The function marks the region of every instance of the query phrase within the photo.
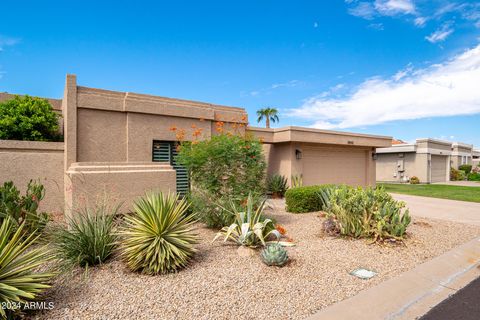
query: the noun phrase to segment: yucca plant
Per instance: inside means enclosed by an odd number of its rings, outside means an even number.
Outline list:
[[[49,272],[41,272],[37,271],[41,265],[51,260],[53,256],[46,246],[40,247],[33,247],[40,236],[34,233],[24,238],[23,223],[17,228],[11,218],[5,218],[0,227],[0,303],[2,306],[7,305],[21,305],[33,300],[45,289],[49,287],[48,281],[55,275]],[[13,316],[16,311],[11,309],[6,309],[2,307],[0,310],[0,315],[5,319]]]
[[[270,236],[275,237],[278,241],[281,236],[279,232],[276,229],[271,219],[265,218],[263,216],[263,212],[265,205],[265,198],[256,205],[251,194],[249,194],[247,199],[246,206],[239,208],[232,202],[229,209],[235,217],[235,223],[223,228],[218,232],[213,241],[222,236],[224,236],[224,242],[231,240],[242,246],[255,247],[259,245],[265,246],[267,241]]]
[[[122,255],[128,266],[132,271],[139,271],[149,275],[162,274],[176,271],[187,266],[196,251],[194,246],[198,241],[198,237],[193,230],[193,224],[195,220],[195,214],[186,214],[188,204],[184,198],[180,199],[178,195],[157,193],[149,193],[134,203],[134,214],[125,217],[125,222],[120,231],[122,239]]]
[[[288,188],[287,183],[287,179],[283,176],[278,174],[274,174],[276,175],[270,176],[267,180],[267,188],[268,192],[272,195],[273,198],[282,198]]]
[[[291,175],[291,188],[302,187],[303,185],[303,176],[301,174]]]
[[[117,238],[114,232],[114,224],[113,219],[118,212],[120,206],[110,206],[106,203],[102,203],[91,207],[86,207],[79,210],[75,210],[72,217],[67,220],[67,225],[53,228],[53,232],[52,243],[61,266],[68,269],[77,266],[87,268],[107,261],[112,255],[116,244]]]

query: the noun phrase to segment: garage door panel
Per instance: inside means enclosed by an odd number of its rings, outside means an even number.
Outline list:
[[[325,184],[327,183],[338,184],[365,185],[367,181],[366,177],[367,159],[367,155],[365,150],[350,150],[318,147],[316,148],[304,148],[303,153],[303,179],[305,185]]]
[[[433,155],[431,157],[431,181],[432,183],[439,182],[444,182],[448,179],[446,179],[447,173],[447,156]]]

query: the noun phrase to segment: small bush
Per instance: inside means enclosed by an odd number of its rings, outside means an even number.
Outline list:
[[[190,204],[189,211],[197,215],[198,219],[204,223],[210,228],[216,228],[218,229],[232,224],[235,218],[233,214],[230,211],[223,209],[228,206],[230,201],[234,201],[239,205],[239,200],[231,199],[227,197],[221,197],[214,200],[208,193],[196,192],[188,194],[187,199]]]
[[[30,301],[34,301],[43,290],[50,287],[48,283],[54,274],[47,272],[38,270],[40,266],[54,258],[51,252],[46,246],[35,246],[38,240],[39,235],[33,233],[24,239],[24,223],[17,227],[11,218],[7,218],[2,221],[0,228],[0,259],[1,263],[0,272],[0,302],[2,306],[0,313],[2,319],[14,319],[16,314],[20,311],[13,308],[18,305],[23,305]]]
[[[194,215],[185,215],[189,203],[184,199],[180,199],[178,195],[169,194],[165,196],[161,193],[150,193],[134,202],[135,212],[130,216],[125,216],[125,222],[120,231],[122,246],[122,256],[131,270],[153,275],[176,271],[187,266],[196,251],[194,246],[198,241],[198,237],[193,232]]]
[[[12,181],[5,182],[0,188],[0,223],[9,216],[18,228],[21,224],[25,224],[22,229],[24,233],[29,234],[37,230],[40,232],[43,230],[49,219],[48,214],[44,212],[38,212],[38,208],[41,201],[44,198],[45,192],[43,185],[32,180],[28,183],[26,194],[21,196],[19,191]]]
[[[58,116],[54,111],[51,105],[46,99],[36,98],[25,96],[24,97],[16,96],[15,98],[4,102],[0,102],[0,139],[13,140],[46,141],[59,141],[61,137],[59,133]]]
[[[324,211],[327,213],[327,217],[335,223],[340,234],[357,238],[362,237],[373,238],[374,241],[392,238],[397,239],[402,239],[411,220],[408,209],[404,210],[405,204],[394,200],[383,188],[354,188],[346,186],[343,186],[332,189],[326,189],[330,192],[325,196],[326,190],[321,191],[321,199],[326,203]],[[328,198],[328,202],[323,199]]]
[[[53,245],[56,250],[56,254],[60,263],[63,267],[70,268],[78,266],[87,268],[105,262],[112,256],[116,241],[116,236],[113,231],[113,220],[118,211],[119,207],[110,207],[106,204],[102,203],[91,208],[86,208],[73,212],[73,217],[68,220],[68,225],[55,228],[53,232]]]
[[[287,180],[284,176],[276,174],[267,179],[267,191],[271,194],[273,198],[282,198],[288,188],[287,185]]]
[[[480,181],[480,173],[470,173],[468,176],[468,180],[471,181]]]
[[[464,171],[460,170],[457,170],[453,168],[451,168],[450,175],[450,180],[453,181],[462,181],[466,179],[466,175]]]
[[[467,176],[472,170],[472,165],[469,164],[459,165],[459,170],[463,171]]]
[[[333,185],[317,185],[313,186],[308,186],[293,188],[289,189],[285,194],[286,204],[286,211],[294,213],[305,213],[310,212],[321,211],[323,208],[322,202],[318,196],[318,194],[321,190],[331,188]]]
[[[412,184],[419,184],[420,182],[419,178],[415,176],[414,176],[410,178],[409,183]]]

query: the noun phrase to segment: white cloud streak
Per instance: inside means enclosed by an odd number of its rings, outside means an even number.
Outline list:
[[[480,113],[480,91],[477,86],[480,81],[480,45],[462,53],[443,63],[434,65],[424,69],[414,69],[410,66],[405,70],[388,79],[375,78],[367,80],[357,87],[351,95],[341,98],[333,98],[321,95],[306,100],[301,107],[288,110],[287,115],[307,120],[315,119],[312,127],[325,129],[358,127],[379,124],[391,121],[416,119],[434,117],[464,115]]]
[[[20,41],[20,39],[8,37],[1,35],[0,36],[0,51],[3,51],[5,47],[10,46],[12,46],[18,44]]]
[[[438,29],[428,36],[425,37],[426,40],[432,43],[436,43],[438,42],[445,41],[447,37],[451,35],[455,29],[451,28],[451,27],[449,23],[443,25]]]

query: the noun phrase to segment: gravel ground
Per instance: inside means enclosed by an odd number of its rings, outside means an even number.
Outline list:
[[[49,301],[55,302],[55,309],[35,314],[32,318],[45,319],[252,319],[262,318],[283,319],[302,319],[320,309],[349,297],[366,288],[370,287],[409,269],[479,235],[480,227],[435,220],[414,218],[413,223],[408,229],[409,237],[403,244],[390,245],[369,244],[366,240],[351,240],[326,236],[321,230],[322,219],[318,213],[302,214],[285,213],[282,200],[274,200],[275,209],[270,213],[284,226],[297,245],[288,249],[291,262],[283,268],[268,267],[262,263],[258,255],[243,257],[238,255],[236,246],[220,242],[210,243],[216,232],[197,225],[202,241],[198,246],[199,252],[190,267],[175,274],[160,276],[147,276],[129,272],[121,261],[113,261],[89,271],[88,279],[78,275],[66,281],[59,281],[47,292]],[[348,274],[358,266],[377,271],[378,275],[369,280],[360,280]]]

